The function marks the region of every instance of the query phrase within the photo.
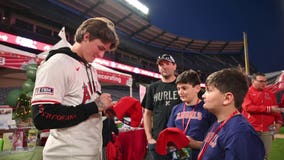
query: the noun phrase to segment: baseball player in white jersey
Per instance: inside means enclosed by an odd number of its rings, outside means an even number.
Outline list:
[[[96,70],[90,64],[94,59],[103,57],[105,51],[113,50],[117,48],[119,41],[112,22],[105,18],[100,17],[98,18],[92,18],[88,19],[81,24],[77,30],[74,38],[75,42],[71,48],[66,47],[51,51],[45,60],[38,68],[34,91],[32,101],[32,110],[34,125],[39,129],[50,129],[50,134],[43,150],[43,159],[46,160],[76,160],[101,160],[102,136],[102,121],[100,111],[103,111],[112,105],[111,95],[106,93],[101,94],[101,87],[98,81]]]

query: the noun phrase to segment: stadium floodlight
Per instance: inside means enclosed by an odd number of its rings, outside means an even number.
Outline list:
[[[139,1],[137,0],[125,0],[125,1],[134,7],[139,10],[143,13],[147,15],[149,12],[149,8]]]

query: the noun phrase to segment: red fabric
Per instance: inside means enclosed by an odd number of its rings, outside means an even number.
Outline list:
[[[123,97],[115,104],[113,108],[115,112],[117,117],[119,120],[123,120],[123,117],[127,115],[130,115],[131,120],[130,125],[132,127],[137,127],[140,125],[142,117],[142,107],[140,101],[132,97],[124,96],[126,97]]]
[[[282,118],[280,113],[272,113],[271,111],[271,107],[269,106],[277,105],[277,102],[275,97],[274,94],[267,90],[260,91],[251,86],[249,89],[242,105],[243,109],[242,113],[248,120],[252,125],[256,131],[264,132],[265,131],[269,131],[269,127],[274,121],[278,123],[283,123]]]
[[[284,108],[284,94],[283,94],[280,102],[279,105],[280,108]]]
[[[144,129],[140,129],[140,130],[129,131],[125,132],[120,132],[117,137],[118,141],[121,143],[122,151],[122,159],[125,160],[143,160],[145,155],[147,151],[146,146],[147,146],[147,142],[145,133]]]
[[[107,144],[106,149],[106,154],[107,160],[123,160],[122,153],[122,146],[120,142],[116,137],[114,134],[113,137],[114,142],[111,142],[111,141]]]
[[[157,139],[156,148],[157,153],[161,154],[162,155],[166,155],[167,153],[167,146],[169,142],[171,142],[175,144],[178,149],[180,149],[184,147],[188,146],[189,142],[190,142],[189,140],[183,132],[179,128],[175,128],[171,127],[172,128],[167,128],[165,129],[161,132],[160,133]]]
[[[50,132],[50,130],[48,129],[40,131],[42,132],[40,135],[40,144],[41,146],[45,146],[47,140]]]
[[[276,82],[273,84],[269,84],[266,88],[266,89],[274,94],[276,94],[281,91],[284,90],[284,72],[282,72],[279,77],[278,77]]]
[[[284,88],[284,74],[283,71],[279,77],[278,82],[278,86],[279,90],[283,90]]]

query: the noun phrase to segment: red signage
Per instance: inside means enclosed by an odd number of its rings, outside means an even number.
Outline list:
[[[34,49],[43,51],[50,50],[52,46],[52,45],[40,42],[30,39],[19,36],[14,35],[12,34],[1,32],[0,33],[0,41],[1,41],[14,44],[17,45],[26,47]]]
[[[43,51],[49,50],[51,49],[53,45],[44,43],[30,39],[24,37],[18,36],[0,31],[0,41],[1,41],[30,48]],[[105,66],[122,70],[134,73],[152,77],[157,78],[161,78],[161,75],[157,73],[134,67],[116,62],[103,59],[97,59],[94,61]],[[4,61],[3,57],[1,60],[0,58],[0,63]]]
[[[93,61],[95,62],[105,66],[118,69],[134,73],[143,75],[156,78],[161,78],[161,75],[157,73],[149,71],[135,67],[134,67],[127,65],[119,63],[112,61],[107,60],[99,58],[97,58]]]

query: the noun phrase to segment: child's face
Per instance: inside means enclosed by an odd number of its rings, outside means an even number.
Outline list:
[[[178,93],[180,97],[181,100],[187,104],[192,104],[196,103],[196,98],[198,94],[198,93],[200,90],[200,85],[197,85],[193,87],[191,84],[187,83],[186,84],[178,83],[177,86]]]
[[[204,103],[203,107],[209,111],[213,113],[216,113],[216,110],[218,113],[219,107],[220,109],[223,105],[224,99],[225,98],[224,93],[220,92],[217,88],[211,85],[207,85],[206,90],[206,91],[202,96],[203,100],[204,98]]]

